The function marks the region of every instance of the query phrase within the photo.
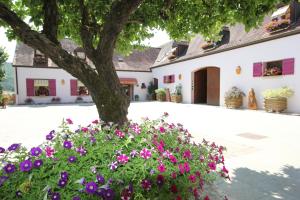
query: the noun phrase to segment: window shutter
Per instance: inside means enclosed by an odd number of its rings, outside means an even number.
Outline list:
[[[175,75],[172,75],[171,78],[171,83],[174,83],[175,81]]]
[[[26,84],[27,96],[35,96],[34,85],[34,80],[32,79],[26,79]]]
[[[71,96],[78,96],[77,87],[77,80],[76,79],[72,79],[71,81],[70,79],[70,85],[71,89],[70,87],[71,91]]]
[[[295,59],[293,58],[288,58],[290,59],[286,59],[282,61],[282,74],[285,75],[290,75],[294,74],[294,65]]]
[[[164,76],[163,79],[163,83],[167,83],[167,76]]]
[[[56,80],[54,79],[50,79],[49,82],[49,96],[56,96]]]
[[[261,62],[259,63],[254,63],[253,66],[253,77],[261,77],[263,74],[263,66]]]

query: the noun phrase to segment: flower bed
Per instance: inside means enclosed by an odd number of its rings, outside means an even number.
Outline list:
[[[0,147],[0,159],[2,164],[0,174],[0,199],[14,199],[18,197],[22,199],[71,199],[75,200],[82,199],[120,199],[124,200],[135,199],[187,199],[191,197],[209,199],[203,188],[204,184],[211,183],[219,176],[228,178],[228,172],[225,167],[223,153],[224,147],[203,140],[202,144],[191,143],[191,134],[180,124],[169,124],[165,122],[166,113],[161,119],[152,121],[147,118],[140,124],[130,122],[126,125],[119,127],[114,124],[106,124],[100,121],[96,120],[86,127],[80,127],[72,132],[73,122],[69,119],[65,120],[58,131],[51,131],[46,137],[46,142],[39,146],[28,150],[19,144],[13,144],[6,149]]]

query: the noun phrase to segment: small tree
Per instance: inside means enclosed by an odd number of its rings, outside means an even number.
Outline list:
[[[277,3],[283,0],[241,0],[237,1],[219,0],[114,0],[7,0],[0,0],[0,26],[9,27],[8,34],[10,38],[16,37],[29,46],[40,51],[50,58],[59,66],[78,79],[87,86],[96,105],[100,116],[105,121],[110,121],[121,123],[127,122],[127,111],[129,104],[129,100],[122,88],[112,61],[115,50],[123,52],[127,52],[134,47],[141,44],[143,40],[152,36],[150,30],[156,28],[166,30],[172,38],[177,39],[189,38],[194,33],[201,33],[205,38],[216,36],[224,24],[244,23],[247,30],[258,25],[262,20],[265,14],[274,8]],[[68,37],[74,40],[83,47],[87,56],[94,64],[94,68],[67,52],[59,45],[58,38]],[[26,23],[23,19],[29,19],[30,23]]]
[[[0,83],[3,81],[5,77],[5,72],[3,68],[3,66],[6,61],[8,57],[8,55],[7,55],[2,47],[0,47]],[[2,100],[2,85],[0,84],[0,103]]]

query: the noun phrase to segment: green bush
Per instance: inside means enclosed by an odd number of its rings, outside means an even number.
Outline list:
[[[46,142],[29,150],[19,144],[13,144],[6,149],[0,146],[0,159],[2,164],[0,174],[0,199],[37,199],[103,199],[107,200],[112,199],[187,199],[194,196],[198,199],[201,194],[202,199],[207,194],[203,190],[204,183],[212,183],[219,175],[228,179],[228,172],[224,165],[223,147],[204,141],[198,144],[192,142],[190,133],[180,124],[170,124],[165,122],[166,114],[160,119],[153,121],[145,118],[141,124],[129,122],[122,127],[112,124],[107,124],[97,120],[85,127],[80,127],[74,131],[73,122],[69,119],[64,121],[57,132],[51,131],[46,137]]]

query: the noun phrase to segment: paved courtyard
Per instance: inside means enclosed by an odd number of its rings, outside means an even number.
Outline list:
[[[227,147],[226,158],[226,165],[231,171],[232,180],[228,183],[218,182],[217,187],[218,192],[226,194],[229,200],[255,200],[259,199],[268,200],[278,199],[299,200],[300,196],[300,158],[299,154],[300,150],[300,117],[295,115],[276,114],[266,113],[262,111],[236,110],[231,110],[220,107],[207,106],[201,105],[181,104],[150,102],[144,102],[142,103],[132,103],[129,109],[129,118],[137,121],[144,117],[148,117],[154,119],[166,112],[170,113],[169,121],[182,123],[192,133],[196,140],[202,140],[202,138],[221,144]],[[0,109],[0,146],[7,146],[13,142],[20,142],[27,146],[37,145],[44,141],[45,134],[59,126],[63,118],[72,118],[75,124],[80,124],[85,125],[98,117],[95,106],[90,104],[83,105],[73,105],[29,106],[10,107],[6,110]]]

